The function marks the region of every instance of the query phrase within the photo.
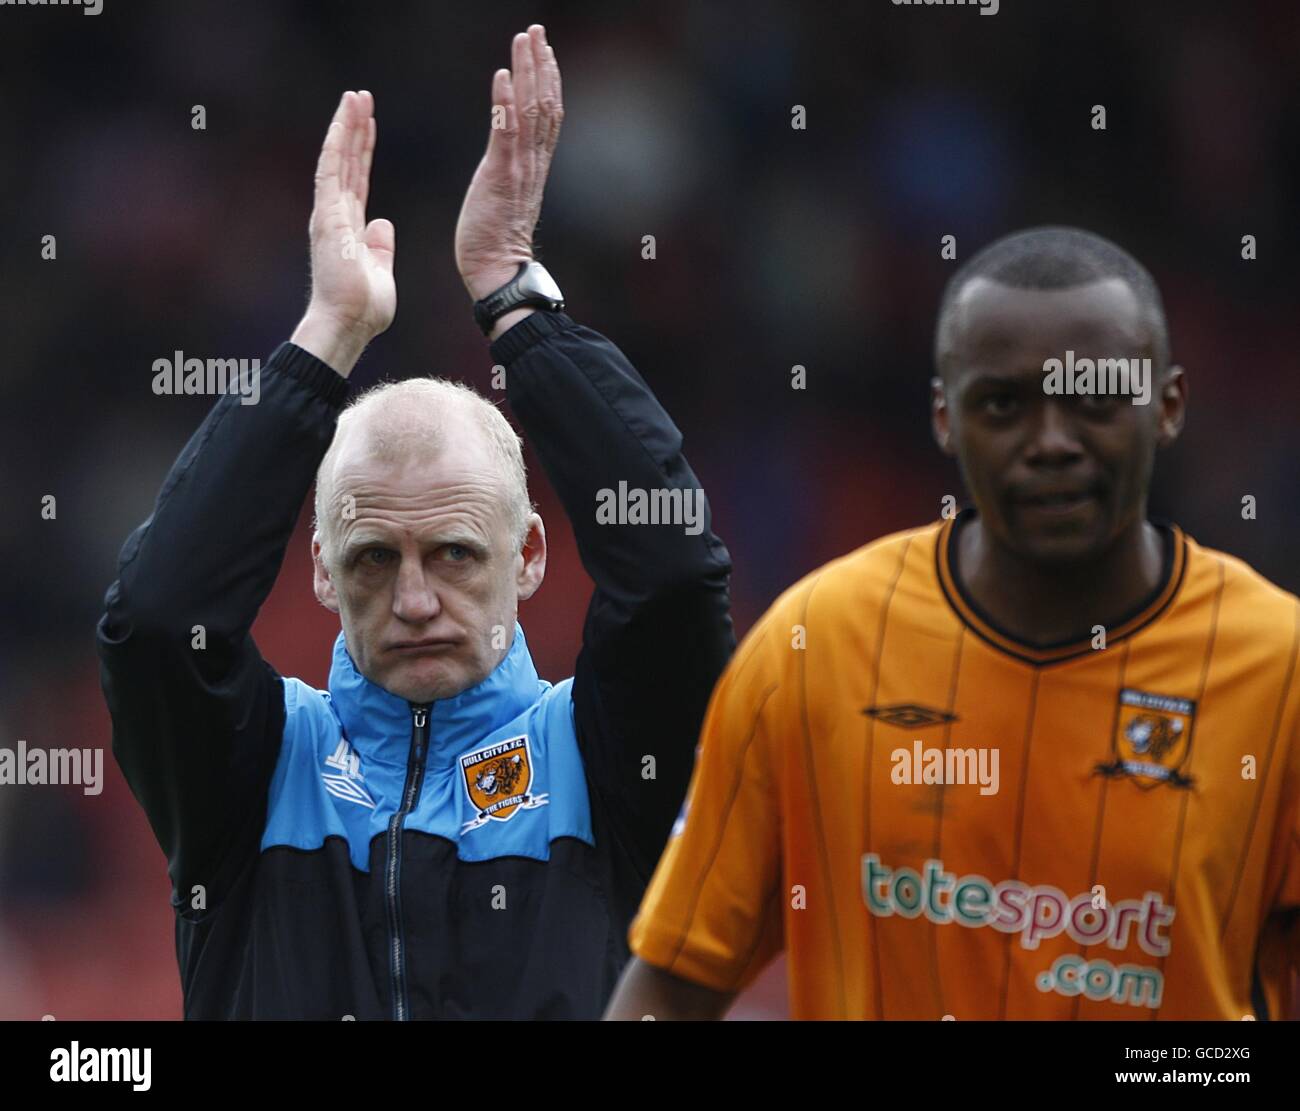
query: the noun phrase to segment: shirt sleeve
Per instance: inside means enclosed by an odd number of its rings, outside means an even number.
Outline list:
[[[507,396],[570,520],[581,561],[595,585],[584,624],[582,650],[575,664],[573,691],[575,722],[587,781],[613,842],[609,847],[627,875],[627,911],[637,903],[660,855],[691,776],[693,750],[711,691],[736,644],[729,612],[730,555],[712,528],[707,498],[683,453],[683,437],[646,382],[614,343],[563,314],[533,313],[493,343],[492,357],[507,367]],[[648,492],[683,511],[682,519],[644,522],[601,513],[619,490]]]
[[[732,992],[746,986],[783,946],[783,908],[781,877],[780,755],[776,745],[789,730],[783,718],[791,683],[782,673],[782,661],[788,657],[789,628],[775,607],[751,631],[722,676],[708,708],[688,797],[628,937],[633,952],[641,959],[672,974],[717,991]]]
[[[165,480],[151,516],[126,541],[97,631],[102,686],[113,722],[113,753],[168,859],[175,907],[190,903],[195,887],[203,888],[205,909],[214,909],[258,845],[264,823],[266,800],[282,737],[285,712],[280,678],[260,654],[249,631],[277,576],[298,515],[332,437],[347,382],[305,350],[284,343],[262,369],[258,404],[244,405],[239,394],[223,395],[183,450]]]

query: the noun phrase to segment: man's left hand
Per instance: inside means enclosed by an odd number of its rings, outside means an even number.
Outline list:
[[[477,301],[513,279],[521,264],[533,259],[533,235],[540,212],[544,189],[563,117],[560,75],[553,50],[546,41],[545,28],[534,23],[527,32],[516,35],[512,45],[512,70],[500,69],[494,74],[492,90],[493,112],[487,150],[472,179],[460,213],[455,238],[457,266],[472,299]],[[522,308],[502,317],[495,332],[530,311]]]

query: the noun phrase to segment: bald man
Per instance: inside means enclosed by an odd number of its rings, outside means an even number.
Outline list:
[[[684,796],[707,695],[735,644],[728,614],[729,555],[710,529],[702,491],[681,453],[681,434],[614,345],[563,314],[560,292],[529,250],[562,114],[558,68],[541,26],[515,37],[512,68],[493,77],[494,130],[463,204],[456,236],[457,263],[518,416],[565,507],[594,590],[573,677],[553,685],[537,677],[517,614],[544,581],[547,533],[528,496],[520,439],[498,409],[468,388],[440,380],[409,380],[371,390],[342,412],[348,373],[395,313],[393,224],[364,216],[376,127],[369,93],[345,93],[322,147],[311,226],[312,296],[304,320],[263,368],[257,405],[223,396],[168,475],[152,517],[129,538],[98,629],[103,684],[114,722],[114,753],[169,860],[185,1015],[192,1018],[598,1018],[628,954],[625,934]],[[316,598],[340,618],[327,691],[277,675],[248,633],[272,585],[313,477],[317,483],[312,547]]]

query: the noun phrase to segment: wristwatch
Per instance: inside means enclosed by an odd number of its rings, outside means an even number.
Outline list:
[[[523,306],[533,306],[557,313],[565,307],[563,294],[547,270],[535,260],[520,264],[519,270],[510,281],[474,304],[474,317],[484,334],[489,336],[496,320],[513,309]]]

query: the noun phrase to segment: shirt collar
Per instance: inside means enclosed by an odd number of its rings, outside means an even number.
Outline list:
[[[429,714],[429,765],[448,764],[496,728],[506,724],[536,702],[550,684],[538,678],[521,626],[516,622],[513,644],[503,659],[485,679],[452,698],[431,703]],[[347,738],[365,760],[406,766],[413,725],[413,704],[361,675],[348,651],[342,631],[335,641],[329,683],[330,698]]]

